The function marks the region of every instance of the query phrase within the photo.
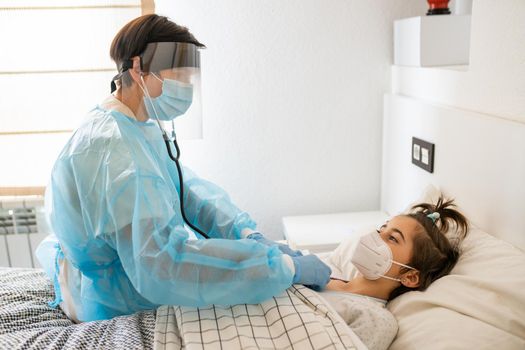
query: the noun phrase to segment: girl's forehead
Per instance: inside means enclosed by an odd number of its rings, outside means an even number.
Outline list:
[[[399,230],[403,232],[404,235],[412,238],[421,230],[421,224],[415,219],[411,217],[403,215],[399,215],[394,217],[389,220],[387,225],[390,227],[394,227]]]

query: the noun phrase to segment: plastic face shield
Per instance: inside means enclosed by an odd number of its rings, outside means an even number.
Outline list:
[[[173,126],[179,139],[197,139],[202,138],[201,76],[200,71],[200,55],[199,48],[195,45],[190,43],[168,42],[159,42],[155,43],[149,43],[144,51],[140,56],[140,63],[142,74],[140,81],[133,80],[129,71],[132,67],[132,60],[125,61],[120,69],[121,73],[114,78],[120,78],[120,93],[124,102],[129,101],[139,100],[138,115],[147,116],[153,121],[158,122],[160,127],[164,130],[169,129]],[[155,108],[156,102],[152,107],[147,97],[148,93],[153,101],[168,91],[166,85],[174,86],[174,80],[178,86],[191,87],[191,105],[184,113],[170,121],[157,120],[155,114],[164,113],[159,107]],[[167,93],[173,96],[173,89]],[[187,97],[188,90],[182,93]]]

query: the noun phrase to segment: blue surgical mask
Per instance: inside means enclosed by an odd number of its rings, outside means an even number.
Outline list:
[[[161,79],[152,73],[152,75],[162,82],[162,91],[160,96],[153,98],[149,97],[149,93],[145,93],[144,100],[145,106],[149,116],[152,120],[156,115],[161,121],[170,121],[186,112],[189,108],[192,102],[193,94],[193,87],[191,84],[187,84],[171,79]]]

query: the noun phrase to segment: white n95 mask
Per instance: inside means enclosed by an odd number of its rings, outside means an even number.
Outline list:
[[[367,279],[372,280],[376,280],[380,278],[384,278],[400,282],[400,279],[387,276],[386,275],[393,263],[410,269],[415,269],[409,266],[397,262],[392,259],[392,252],[389,246],[384,242],[379,233],[375,232],[375,231],[360,237],[359,241],[351,253],[351,261],[363,276]]]

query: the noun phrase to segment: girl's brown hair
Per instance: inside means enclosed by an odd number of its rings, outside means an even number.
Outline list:
[[[436,204],[426,203],[422,203],[414,205],[406,216],[417,220],[420,225],[421,230],[416,236],[414,240],[412,260],[407,264],[419,271],[419,286],[415,288],[409,288],[402,285],[392,291],[389,297],[389,301],[406,292],[413,290],[423,291],[434,281],[448,274],[455,265],[458,260],[460,252],[459,245],[462,240],[467,234],[469,229],[469,225],[467,220],[460,212],[456,210],[452,199],[448,200],[441,195]],[[456,232],[452,240],[446,236],[450,229]],[[439,217],[434,220],[427,215],[438,212]],[[407,268],[402,268],[401,273],[409,271]]]

